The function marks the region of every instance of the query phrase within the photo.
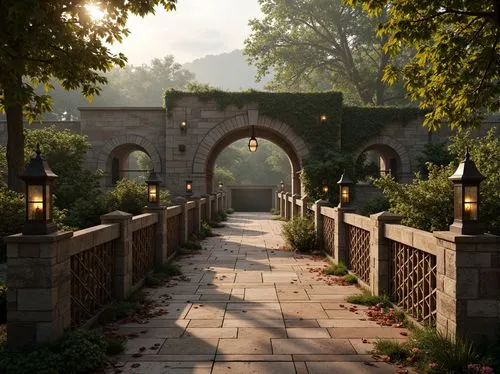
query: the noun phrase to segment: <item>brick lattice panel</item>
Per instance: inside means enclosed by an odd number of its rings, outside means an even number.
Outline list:
[[[431,324],[435,324],[436,318],[436,277],[437,273],[436,256],[398,242],[393,241],[389,241],[391,268],[391,296],[398,306],[410,314],[420,322]]]
[[[135,231],[132,234],[133,241],[132,250],[133,263],[132,266],[132,281],[134,284],[144,278],[148,272],[152,270],[154,266],[155,254],[155,225],[151,225]]]
[[[370,283],[370,235],[369,231],[347,224],[346,225],[346,229],[348,241],[348,246],[347,250],[348,254],[348,268],[356,274],[363,281],[368,284]]]
[[[177,215],[168,218],[167,223],[167,239],[168,255],[173,253],[179,248],[180,244],[180,223],[181,215]]]
[[[334,257],[334,229],[335,221],[332,217],[323,216],[323,244],[324,248],[330,256]]]
[[[190,209],[188,212],[188,238],[191,238],[196,231],[196,229],[195,224],[196,226],[195,217],[195,209]]]
[[[208,221],[207,216],[207,205],[208,203],[201,205],[201,221]]]
[[[78,327],[84,324],[91,318],[97,314],[105,305],[111,301],[113,292],[113,287],[116,239],[71,256],[71,327]]]

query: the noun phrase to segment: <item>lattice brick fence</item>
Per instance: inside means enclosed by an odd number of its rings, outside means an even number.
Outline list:
[[[370,235],[369,231],[360,228],[352,225],[346,224],[347,240],[348,268],[352,271],[362,280],[369,285],[370,279]]]
[[[332,218],[327,216],[323,216],[323,244],[324,248],[330,256],[334,257],[334,232],[335,220]]]
[[[167,233],[168,255],[169,255],[175,252],[179,248],[181,243],[180,240],[181,239],[180,226],[181,215],[174,215],[176,216],[169,217],[167,223]]]
[[[187,222],[188,228],[187,226],[188,232],[188,238],[191,238],[194,233],[196,232],[195,209],[190,209],[187,214],[188,216],[188,224]]]
[[[79,327],[85,323],[111,301],[113,293],[114,263],[114,256],[116,240],[113,240],[71,256],[71,327]]]
[[[207,212],[207,204],[209,203],[205,203],[201,205],[201,221],[208,221]]]
[[[132,256],[133,260],[132,269],[132,281],[134,284],[144,278],[148,272],[152,270],[154,266],[155,256],[155,232],[156,224],[154,224],[137,230],[132,233],[133,242],[132,247]]]
[[[395,241],[389,240],[390,256],[391,265],[390,284],[391,295],[396,304],[421,322],[434,324],[436,320],[436,277],[437,273],[436,256],[431,254]]]

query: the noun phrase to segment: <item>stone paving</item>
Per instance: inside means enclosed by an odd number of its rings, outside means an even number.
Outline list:
[[[216,230],[221,236],[210,238],[202,242],[204,249],[175,261],[190,280],[170,283],[167,287],[145,290],[169,312],[151,319],[146,324],[130,323],[122,325],[118,332],[125,334],[136,333],[139,337],[127,341],[125,353],[117,359],[121,362],[108,373],[194,373],[198,374],[243,373],[291,373],[304,374],[341,373],[395,373],[399,370],[394,366],[375,360],[370,353],[376,338],[405,339],[400,328],[382,327],[368,320],[363,307],[350,312],[344,298],[361,292],[354,286],[329,285],[308,269],[326,266],[326,260],[278,250],[284,243],[280,234],[282,222],[271,220],[270,214],[248,213],[236,213],[230,216],[225,228]]]

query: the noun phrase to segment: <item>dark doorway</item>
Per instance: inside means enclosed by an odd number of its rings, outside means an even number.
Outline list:
[[[240,212],[268,212],[272,207],[272,189],[250,189],[252,188],[246,189],[231,189],[232,208]]]

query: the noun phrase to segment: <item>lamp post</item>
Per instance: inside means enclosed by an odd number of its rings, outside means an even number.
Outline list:
[[[280,181],[280,186],[281,192],[283,192],[285,188],[285,184],[283,180]]]
[[[252,153],[257,151],[258,145],[257,139],[256,139],[254,131],[254,126],[252,126],[251,138],[249,139],[248,146],[249,151],[252,152]]]
[[[337,183],[339,186],[340,196],[339,203],[338,207],[346,207],[350,206],[351,200],[351,187],[353,184],[352,180],[345,174],[347,173],[343,173],[341,177]]]
[[[185,192],[188,197],[192,195],[193,191],[193,187],[192,180],[186,180],[185,183]]]
[[[159,186],[161,182],[158,178],[154,170],[154,168],[150,173],[150,174],[147,181],[146,182],[147,186],[148,198],[148,207],[151,208],[156,208],[160,206],[160,190]]]
[[[465,159],[461,162],[453,175],[447,178],[453,182],[454,188],[454,219],[453,223],[450,227],[450,231],[465,235],[478,235],[484,233],[484,226],[479,221],[478,209],[479,203],[479,185],[485,178],[477,169],[475,163],[470,159],[470,155],[467,148]]]
[[[41,152],[39,144],[37,144],[36,157],[32,159],[20,177],[25,183],[25,192],[26,212],[25,223],[21,232],[25,235],[46,235],[57,231],[57,227],[52,221],[53,202],[52,199],[52,183],[57,177],[48,164],[41,156]]]

